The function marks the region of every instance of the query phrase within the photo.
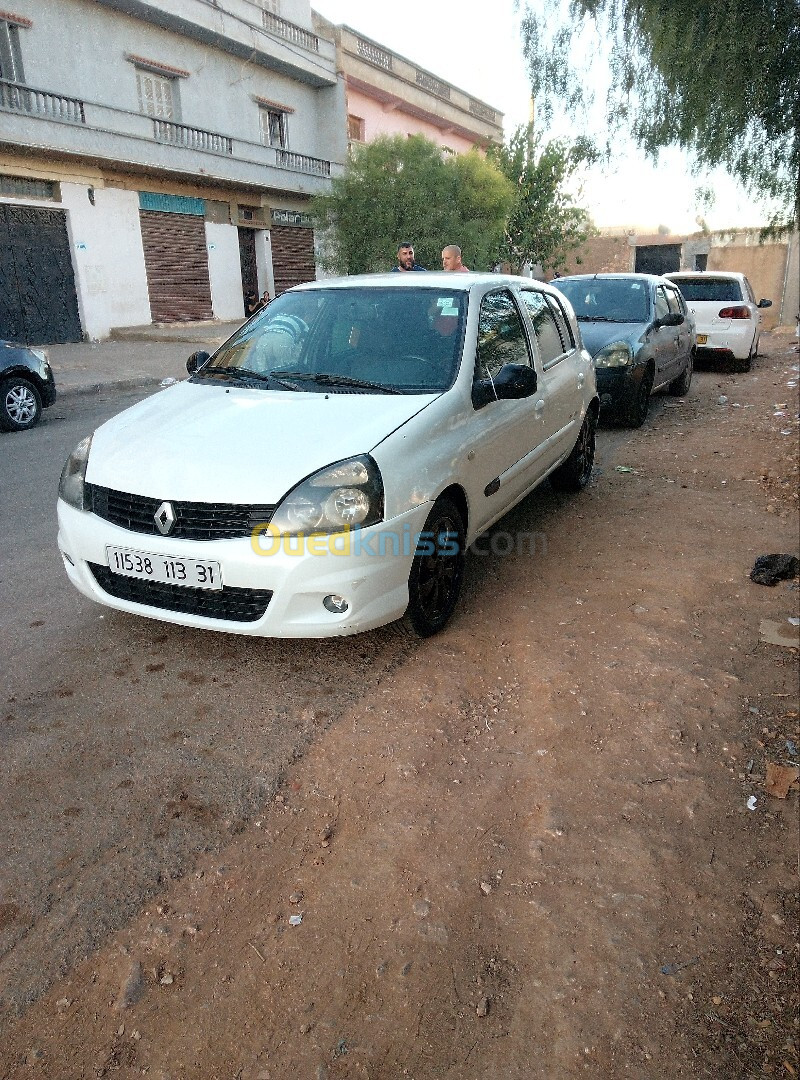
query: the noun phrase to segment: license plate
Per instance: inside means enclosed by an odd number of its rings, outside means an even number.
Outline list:
[[[708,339],[706,334],[697,334],[696,340],[698,345],[705,345]]]
[[[182,586],[211,590],[221,590],[223,586],[219,562],[194,560],[176,557],[171,557],[129,549],[107,546],[106,551],[109,568],[116,573],[124,576]]]

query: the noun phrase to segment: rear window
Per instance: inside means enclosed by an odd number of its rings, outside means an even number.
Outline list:
[[[727,279],[710,277],[703,275],[696,278],[681,278],[675,282],[687,301],[735,302],[743,299],[741,288],[738,281]]]

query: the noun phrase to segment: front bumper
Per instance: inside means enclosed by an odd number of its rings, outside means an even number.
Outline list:
[[[612,412],[624,411],[634,402],[642,378],[646,368],[640,365],[635,367],[615,368],[596,368],[596,376],[597,390],[601,403],[601,407]]]
[[[68,577],[82,594],[108,607],[154,619],[196,628],[263,637],[310,638],[335,637],[369,630],[402,617],[408,603],[408,578],[419,532],[423,529],[431,504],[421,505],[395,519],[349,535],[349,545],[323,537],[302,542],[262,543],[262,553],[256,552],[250,538],[197,542],[131,532],[58,500],[58,544]],[[149,594],[160,606],[142,600],[150,583],[127,588],[132,579],[112,576],[115,595],[103,588],[98,579],[110,582],[106,546],[119,547],[175,558],[218,561],[227,597],[204,590],[183,590],[178,594],[182,611],[170,608],[169,588],[153,589]],[[348,610],[340,614],[329,612],[321,602],[328,595],[342,596],[349,602]],[[235,619],[226,617],[228,599],[240,612]],[[243,620],[241,610],[250,612]]]

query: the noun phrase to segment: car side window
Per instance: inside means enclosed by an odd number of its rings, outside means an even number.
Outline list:
[[[655,305],[655,319],[660,319],[666,316],[669,312],[669,305],[663,286],[658,286],[656,290]]]
[[[494,378],[504,365],[511,363],[533,367],[527,338],[520,315],[508,290],[501,290],[488,294],[483,298],[480,309],[475,374],[475,379]]]
[[[521,296],[525,304],[533,326],[542,363],[545,368],[556,361],[564,354],[565,346],[556,319],[555,313],[549,304],[546,296],[538,291],[525,289],[521,291]]]
[[[677,291],[669,288],[665,290],[666,292],[667,300],[670,312],[684,315],[680,297]]]
[[[571,326],[564,310],[559,300],[552,296],[548,296],[548,302],[554,311],[565,351],[569,351],[575,347],[575,340]]]

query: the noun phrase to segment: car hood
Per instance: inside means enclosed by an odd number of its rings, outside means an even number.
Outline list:
[[[648,324],[636,322],[631,323],[579,320],[581,333],[585,347],[593,357],[606,345],[619,341],[625,341],[634,346],[638,344]]]
[[[275,504],[304,477],[334,462],[369,451],[439,395],[330,394],[253,389],[183,382],[143,401],[106,422],[94,434],[86,475],[88,482],[134,494],[184,501]]]

